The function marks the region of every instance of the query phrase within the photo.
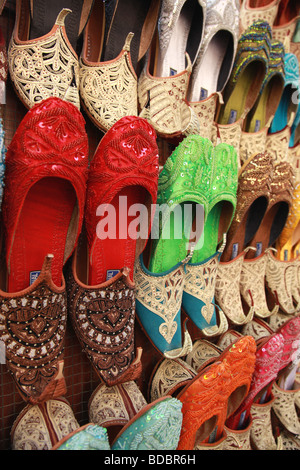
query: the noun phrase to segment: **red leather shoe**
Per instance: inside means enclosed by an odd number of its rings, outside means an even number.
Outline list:
[[[52,269],[52,277],[55,284],[60,287],[62,280],[62,270],[63,266],[74,250],[82,225],[84,210],[88,162],[88,139],[85,130],[85,121],[75,106],[58,98],[51,97],[33,107],[25,116],[18,128],[7,151],[6,160],[5,186],[2,209],[6,236],[6,259],[8,271],[8,292],[17,292],[27,288],[38,275],[47,254],[53,254]]]
[[[67,282],[69,314],[78,339],[101,381],[110,386],[136,379],[141,374],[141,350],[134,352],[135,294],[135,285],[132,278],[135,258],[143,249],[148,236],[148,228],[142,239],[137,237],[137,217],[128,215],[134,204],[143,204],[147,213],[144,220],[151,229],[150,203],[156,203],[158,176],[158,151],[155,132],[148,122],[142,118],[129,116],[121,119],[111,127],[102,139],[91,162],[87,188],[87,200],[85,216],[85,229],[75,253]],[[99,229],[105,220],[105,209],[110,217],[106,228],[108,237]],[[99,220],[99,207],[102,215]],[[130,227],[135,227],[129,232]]]
[[[104,136],[100,142],[90,166],[87,190],[87,200],[85,220],[89,252],[89,285],[95,285],[107,281],[107,277],[125,267],[130,269],[130,278],[133,279],[133,268],[135,259],[144,249],[151,227],[151,217],[150,204],[156,204],[158,179],[158,149],[156,141],[156,134],[152,126],[144,119],[133,116],[127,116],[116,122]],[[137,226],[141,221],[142,216],[137,220],[136,214],[130,216],[130,212],[134,212],[135,204],[142,204],[150,211],[146,214],[147,232],[138,237]],[[108,218],[106,223],[104,215],[106,209],[108,213]],[[116,221],[116,226],[109,223]],[[104,231],[107,223],[107,232]],[[108,231],[113,228],[112,232]]]
[[[6,160],[5,189],[2,209],[6,235],[7,286],[2,286],[0,293],[0,339],[4,342],[6,349],[6,364],[14,379],[19,392],[23,399],[33,404],[61,396],[65,393],[66,386],[63,374],[63,351],[67,312],[67,303],[65,283],[63,275],[63,266],[74,250],[81,228],[84,209],[88,159],[88,144],[84,119],[76,107],[57,98],[50,98],[33,107],[26,115],[13,138],[7,153]]]

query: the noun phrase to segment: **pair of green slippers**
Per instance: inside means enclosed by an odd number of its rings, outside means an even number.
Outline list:
[[[159,351],[167,357],[178,357],[187,354],[188,342],[183,339],[181,324],[181,307],[200,330],[215,331],[217,322],[216,307],[214,303],[214,284],[217,265],[224,247],[224,237],[230,226],[235,210],[238,179],[238,160],[236,150],[230,145],[223,143],[214,146],[210,140],[197,135],[190,135],[183,140],[169,157],[159,177],[157,205],[153,223],[149,259],[148,264],[141,255],[136,266],[135,277],[137,289],[136,302],[137,317],[150,340]]]

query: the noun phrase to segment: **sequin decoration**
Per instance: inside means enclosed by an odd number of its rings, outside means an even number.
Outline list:
[[[106,383],[110,385],[135,378],[140,374],[139,366],[131,366],[134,359],[134,338],[135,306],[134,287],[125,275],[120,274],[104,287],[92,287],[79,285],[76,281],[72,272],[70,272],[67,281],[69,313],[76,334],[86,354],[100,378]]]
[[[65,440],[62,444],[57,446],[56,450],[110,450],[107,433],[106,429],[97,425],[90,424],[79,429],[71,436]]]
[[[12,375],[19,391],[24,400],[34,404],[49,398],[55,398],[64,394],[66,390],[64,380],[61,376],[62,368],[64,340],[66,328],[67,313],[66,306],[66,295],[64,286],[60,288],[50,287],[49,278],[49,261],[47,257],[38,280],[18,297],[12,297],[1,291],[0,302],[0,339],[4,342],[6,351],[6,362],[7,368]]]
[[[112,450],[176,450],[178,444],[182,422],[182,414],[181,412],[182,404],[175,398],[168,397],[163,400],[151,404],[139,418],[135,420],[126,428],[112,445]]]

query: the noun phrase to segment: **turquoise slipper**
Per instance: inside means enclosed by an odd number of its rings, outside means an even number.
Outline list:
[[[283,130],[289,124],[294,131],[296,123],[295,120],[300,118],[297,113],[299,105],[300,84],[299,65],[297,57],[291,53],[286,53],[284,57],[285,82],[283,92],[273,120],[270,127],[269,134],[272,134]],[[293,146],[294,132],[291,133],[289,146]]]
[[[107,429],[108,437],[110,444],[112,450],[176,450],[179,440],[182,423],[182,403],[177,399],[165,394],[165,396],[157,399],[148,404],[138,386],[134,381],[131,381],[109,387],[105,384],[100,384],[93,393],[89,402],[89,419],[98,425]]]
[[[51,450],[110,450],[107,433],[106,429],[100,426],[89,423],[77,429],[57,443]]]

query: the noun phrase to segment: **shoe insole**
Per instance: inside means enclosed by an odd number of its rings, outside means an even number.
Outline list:
[[[211,40],[201,60],[201,64],[198,70],[196,79],[193,85],[193,89],[191,94],[189,100],[193,102],[197,102],[205,99],[215,92],[220,91],[223,87],[219,80],[220,74],[228,48],[230,38],[226,31],[219,31]]]
[[[276,112],[273,120],[271,125],[270,132],[273,133],[278,132],[284,129],[288,123],[291,113],[297,109],[297,105],[293,105],[293,99],[292,101],[293,94],[295,90],[290,84],[284,88],[282,96]]]
[[[85,5],[88,9],[90,7],[90,3],[83,0],[64,0],[63,2],[60,0],[52,0],[49,2],[46,0],[33,0],[33,8],[31,20],[29,40],[30,39],[38,38],[50,32],[54,25],[58,15],[63,8],[70,9],[71,11],[67,16],[65,20],[65,24],[67,36],[74,50],[76,50],[76,44],[83,25],[82,24],[82,15],[84,12],[85,18],[87,22],[89,10],[85,11]]]
[[[162,56],[158,54],[156,65],[155,75],[159,77],[166,77],[178,74],[186,69],[185,52],[189,54],[192,63],[193,63],[200,46],[202,35],[203,12],[197,0],[187,0],[184,4],[179,15],[177,22],[171,26],[172,30],[171,36],[168,45],[167,49]]]
[[[8,282],[8,292],[18,292],[28,287],[38,276],[43,264],[46,255],[50,253],[54,256],[51,269],[53,282],[59,287],[62,282],[62,274],[68,230],[76,202],[76,195],[71,183],[60,178],[52,178],[48,177],[39,181],[29,190],[22,208],[15,233],[10,256]]]
[[[255,111],[251,117],[251,120],[247,126],[247,127],[246,131],[252,133],[257,132],[264,128],[264,127],[266,123],[266,112],[267,104],[269,96],[269,89],[265,88],[260,98],[256,108]]]
[[[110,23],[102,53],[101,61],[107,61],[115,59],[120,53],[125,42],[126,37],[130,32],[134,33],[130,48],[130,52],[132,64],[135,70],[139,59],[140,44],[143,39],[143,27],[151,4],[151,0],[127,0],[125,1],[117,0],[112,18]]]
[[[134,213],[134,204],[141,204],[146,201],[147,193],[146,189],[136,186],[131,186],[125,188],[117,194],[111,202],[107,213],[103,214],[95,228],[97,235],[93,247],[89,247],[90,256],[89,259],[89,272],[88,285],[98,285],[110,279],[125,267],[131,268],[129,276],[133,279],[133,271],[137,246],[144,243],[148,235],[148,210],[144,217],[140,212]]]
[[[152,239],[152,245],[148,270],[152,272],[157,273],[161,273],[167,271],[172,268],[177,264],[185,259],[190,248],[191,237],[195,238],[192,233],[193,222],[195,219],[196,207],[196,203],[189,203],[185,202],[178,205],[172,210],[170,210],[169,216],[161,230],[159,238],[155,240]],[[201,231],[201,227],[196,229]]]
[[[284,227],[288,214],[289,208],[287,203],[283,202],[278,202],[280,203],[275,204],[268,210],[264,216],[262,221],[255,235],[251,240],[250,243],[257,251],[248,250],[250,251],[246,254],[246,258],[254,258],[261,255],[268,248],[274,244]]]
[[[283,89],[283,82],[279,76],[274,75],[269,81],[263,90],[252,110],[248,115],[246,125],[246,131],[252,133],[257,132],[264,128],[268,124],[270,119],[275,115],[282,95]]]
[[[220,115],[218,120],[219,124],[231,124],[235,122],[244,114],[246,109],[253,106],[252,100],[255,101],[260,87],[257,86],[257,83],[260,83],[260,78],[262,75],[262,64],[258,61],[254,61],[249,63],[241,73],[236,82],[233,90],[230,96],[221,109]],[[251,101],[248,100],[251,95]]]
[[[194,249],[193,254],[191,261],[193,263],[199,263],[207,259],[215,253],[220,240],[219,239],[219,228],[220,220],[222,209],[222,203],[218,203],[209,213],[207,219],[204,225],[203,232]]]
[[[256,199],[250,206],[244,215],[237,228],[235,232],[230,237],[227,242],[225,249],[222,255],[222,261],[224,262],[229,261],[237,257],[249,243],[254,236],[258,229],[265,213],[268,203],[266,198],[262,196]]]

